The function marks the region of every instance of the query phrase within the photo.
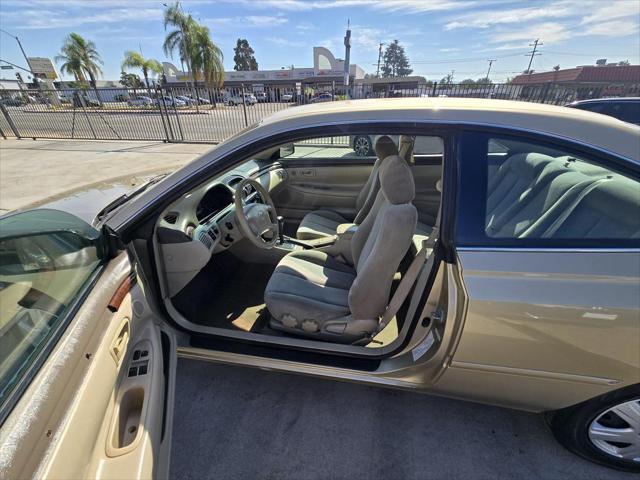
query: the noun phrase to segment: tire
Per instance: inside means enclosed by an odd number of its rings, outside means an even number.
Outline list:
[[[370,156],[373,150],[372,145],[371,138],[367,135],[359,135],[354,138],[353,145],[353,149],[357,156],[362,157]]]
[[[640,384],[636,384],[568,408],[547,414],[546,419],[555,437],[564,447],[582,457],[593,462],[620,470],[631,472],[640,472]],[[632,455],[634,459],[623,457]],[[602,436],[605,431],[609,436]]]

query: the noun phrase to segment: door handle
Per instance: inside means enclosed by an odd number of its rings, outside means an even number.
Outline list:
[[[110,347],[110,353],[118,367],[121,363],[127,348],[130,336],[130,323],[129,318],[124,318],[118,327],[117,332]]]
[[[300,176],[308,177],[315,176],[315,169],[301,169],[300,172]]]

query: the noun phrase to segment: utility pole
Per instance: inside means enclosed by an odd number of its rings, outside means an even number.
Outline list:
[[[377,69],[376,78],[379,78],[380,66],[381,59],[382,55],[382,48],[384,44],[382,43],[383,42],[379,43],[379,52],[377,64]]]
[[[486,76],[486,80],[489,80],[489,75],[492,67],[492,63],[498,60],[494,59],[490,59],[488,60],[489,64],[488,70]]]
[[[544,44],[540,42],[539,43],[539,39],[535,39],[534,43],[528,45],[533,47],[533,50],[524,56],[529,56],[530,54],[530,58],[527,70],[526,69],[525,73],[529,74],[533,73],[531,71],[531,67],[534,56],[539,55],[540,55],[540,53],[536,53],[538,46],[540,46]]]
[[[343,83],[345,90],[346,98],[349,99],[350,67],[350,59],[351,37],[350,23],[348,19],[347,30],[344,39],[345,52],[344,67],[344,78]]]

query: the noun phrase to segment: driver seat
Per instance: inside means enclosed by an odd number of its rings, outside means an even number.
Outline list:
[[[372,207],[352,238],[350,246],[354,264],[348,264],[320,250],[300,250],[289,253],[277,265],[266,287],[265,294],[265,303],[271,315],[270,324],[272,328],[292,334],[341,343],[351,343],[372,335],[377,331],[380,319],[388,305],[393,278],[401,261],[409,249],[416,226],[418,214],[412,202],[415,192],[414,180],[410,169],[406,162],[395,154],[384,159],[379,168],[380,189]]]

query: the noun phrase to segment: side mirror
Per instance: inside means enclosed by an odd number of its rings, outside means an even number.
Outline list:
[[[279,150],[279,157],[282,158],[286,157],[293,154],[295,152],[295,148],[293,143],[289,143],[281,146]]]

